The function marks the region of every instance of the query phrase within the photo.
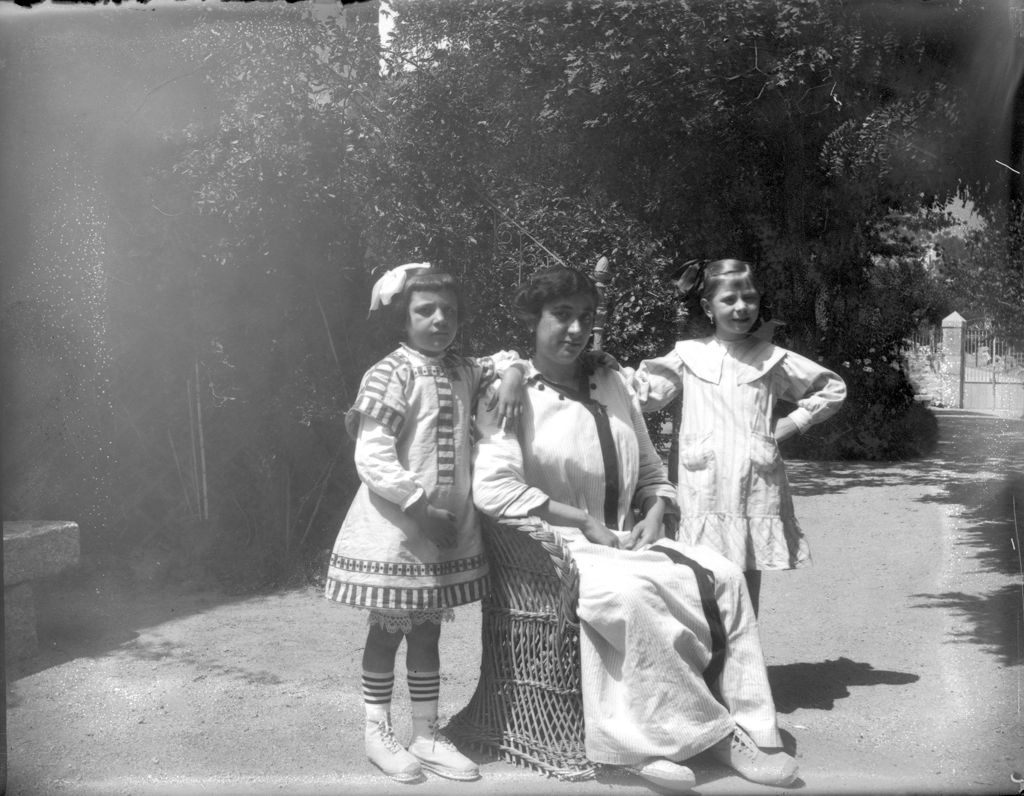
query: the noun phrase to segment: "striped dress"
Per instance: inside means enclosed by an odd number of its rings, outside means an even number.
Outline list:
[[[418,613],[438,618],[455,606],[479,600],[486,589],[488,569],[476,514],[470,498],[471,414],[477,392],[494,377],[494,359],[469,359],[449,353],[439,357],[427,357],[404,344],[366,372],[353,407],[346,416],[347,430],[357,440],[355,460],[361,483],[338,534],[329,564],[325,596],[334,601],[381,612]],[[457,545],[443,550],[421,533],[413,518],[403,511],[425,494],[434,506],[456,514]],[[500,354],[503,363],[513,360],[514,354]],[[396,627],[409,630],[407,620]]]
[[[581,624],[581,676],[587,757],[596,763],[631,766],[654,756],[679,761],[697,755],[741,725],[761,747],[781,746],[757,625],[742,572],[715,552],[663,539],[643,550],[631,551],[591,544],[574,528],[557,528],[568,543],[580,574],[578,612]],[[473,495],[478,508],[492,516],[522,517],[551,499],[581,508],[626,537],[640,505],[650,497],[664,497],[674,504],[674,489],[650,440],[636,399],[619,373],[601,367],[588,375],[573,393],[546,382],[531,367],[518,434],[507,433],[481,403],[477,414],[480,434],[475,453]]]
[[[660,409],[682,393],[682,411],[679,432],[678,498],[681,514],[679,539],[711,547],[745,570],[793,569],[810,563],[809,547],[794,513],[788,480],[771,425],[776,400],[797,404],[789,416],[801,432],[835,414],[846,397],[843,379],[807,358],[754,337],[727,343],[712,337],[679,342],[667,356],[643,361],[633,377],[645,412]]]

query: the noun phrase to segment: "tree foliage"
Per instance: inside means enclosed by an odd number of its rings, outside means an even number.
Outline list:
[[[935,240],[940,256],[937,268],[937,275],[949,309],[956,309],[969,320],[989,320],[995,334],[1018,347],[1024,348],[1024,260],[1020,255],[1020,241],[1024,239],[1024,213],[1018,210],[990,214],[981,224],[964,234],[954,235],[947,232],[936,235]],[[1010,217],[1010,224],[1001,224],[992,217]]]
[[[941,10],[908,10],[910,5],[798,0],[564,0],[506,4],[492,0],[395,0],[390,43],[381,51],[375,24],[358,24],[359,6],[323,18],[305,4],[230,4],[199,9],[194,25],[161,43],[201,78],[213,115],[149,146],[150,170],[116,203],[122,216],[110,229],[114,283],[111,329],[116,342],[112,392],[132,421],[118,427],[123,484],[139,497],[125,503],[126,526],[150,519],[165,542],[190,549],[198,537],[252,572],[272,571],[300,550],[328,546],[357,482],[341,420],[363,371],[396,343],[366,320],[366,302],[376,269],[426,259],[459,275],[472,311],[458,338],[466,354],[530,345],[507,307],[514,287],[535,269],[557,261],[588,270],[604,255],[614,266],[606,347],[626,364],[665,352],[676,337],[676,302],[666,275],[689,258],[741,257],[755,262],[765,286],[764,314],[782,322],[775,339],[841,372],[851,396],[839,417],[799,441],[803,454],[887,459],[921,453],[930,433],[899,364],[903,337],[921,321],[941,314],[954,290],[982,308],[1021,305],[1020,270],[995,223],[959,245],[942,238],[941,283],[922,264],[935,227],[927,212],[961,191],[994,208],[994,185],[976,165],[999,135],[978,121],[979,92],[961,78],[979,38],[993,35],[994,2],[928,4]],[[130,311],[131,295],[152,296],[144,312]],[[199,522],[199,535],[178,531]]]
[[[254,426],[269,429],[246,467],[267,487],[291,476],[307,486],[321,484],[325,458],[310,470],[307,445],[294,446],[296,423],[319,423],[335,435],[352,378],[395,342],[367,332],[353,311],[375,268],[426,259],[459,275],[473,310],[459,337],[467,354],[530,345],[507,305],[516,284],[533,270],[556,261],[589,270],[601,255],[614,263],[607,348],[628,364],[666,351],[675,336],[675,302],[665,274],[690,257],[740,256],[757,262],[767,288],[766,313],[785,323],[776,339],[839,370],[850,384],[851,400],[833,424],[802,442],[804,454],[882,458],[920,453],[920,434],[908,433],[913,394],[897,362],[903,338],[934,300],[916,263],[921,248],[893,237],[897,220],[952,194],[958,185],[942,164],[963,145],[956,132],[966,105],[964,88],[950,78],[964,45],[956,30],[982,19],[977,7],[959,7],[940,24],[892,26],[870,6],[802,0],[767,4],[756,0],[617,2],[599,0],[506,4],[483,0],[400,0],[379,80],[361,37],[329,22],[296,26],[287,8],[261,16],[258,24],[196,34],[193,46],[204,52],[216,37],[231,67],[212,74],[217,94],[230,99],[215,137],[198,130],[175,171],[190,182],[204,208],[221,217],[231,231],[206,267],[244,273],[260,306],[260,324],[217,330],[228,363],[218,376],[265,418],[234,410],[236,435]],[[328,340],[348,340],[349,352],[325,359],[324,331]],[[343,464],[334,479],[353,478]]]
[[[141,445],[120,445],[126,494],[162,482],[143,502],[122,497],[128,526],[156,526],[150,542],[193,560],[210,558],[230,577],[250,582],[273,576],[332,534],[354,489],[350,447],[341,420],[367,363],[363,225],[366,167],[365,132],[355,127],[357,92],[368,93],[376,78],[377,40],[355,26],[315,20],[307,8],[270,3],[257,14],[233,5],[202,11],[187,33],[169,45],[183,62],[198,64],[213,113],[164,141],[134,202],[125,202],[124,261],[111,267],[128,294],[146,296],[146,313],[114,314],[113,334],[120,340],[115,398],[135,414]]]
[[[739,256],[756,261],[767,285],[768,312],[785,322],[778,340],[841,370],[845,362],[883,359],[886,371],[846,369],[852,396],[838,427],[852,429],[872,407],[880,406],[879,433],[820,446],[825,453],[878,458],[908,454],[898,419],[912,407],[912,391],[892,364],[921,313],[908,297],[928,292],[925,274],[892,263],[910,256],[892,241],[892,219],[947,200],[959,186],[946,161],[965,147],[958,131],[971,105],[955,71],[973,42],[962,33],[983,26],[991,10],[980,5],[954,7],[941,19],[897,26],[870,5],[815,2],[608,2],[597,0],[519,5],[474,0],[458,3],[400,1],[389,59],[393,69],[384,85],[399,131],[403,183],[416,185],[412,211],[397,193],[386,197],[380,241],[438,259],[466,275],[470,286],[505,286],[512,275],[557,257],[583,267],[607,253],[617,269],[610,346],[627,362],[666,348],[673,335],[671,297],[662,280],[667,269],[691,257]],[[518,234],[510,248],[487,230],[508,213],[549,251]]]

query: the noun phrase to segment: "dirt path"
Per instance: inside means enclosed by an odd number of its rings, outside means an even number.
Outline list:
[[[1024,726],[1020,710],[1023,592],[1012,516],[1014,497],[1019,515],[1024,513],[1024,423],[947,411],[941,414],[942,442],[936,455],[927,461],[898,466],[799,464],[793,468],[798,513],[811,535],[816,567],[798,573],[780,573],[768,588],[762,631],[783,726],[798,737],[805,781],[811,784],[819,777],[830,789],[859,792],[874,779],[888,791],[1016,793],[1010,774],[1024,770]]]
[[[1020,714],[1024,595],[1011,511],[1024,512],[1024,422],[943,411],[941,450],[927,461],[896,465],[792,463],[798,513],[810,539],[816,566],[799,572],[765,574],[761,628],[782,727],[796,746],[806,793],[1017,793],[1010,773],[1024,770],[1024,724]],[[584,784],[560,783],[496,761],[483,764],[483,780],[455,785],[435,778],[414,787],[384,781],[363,759],[361,739],[362,711],[356,676],[364,631],[359,615],[323,601],[312,587],[259,596],[232,597],[186,584],[160,585],[146,574],[85,569],[39,599],[43,651],[30,670],[12,673],[8,695],[9,794],[283,793],[650,794],[651,790],[633,778],[607,777]],[[478,669],[479,610],[467,606],[442,636],[442,714],[452,715],[470,698]],[[700,794],[768,793],[701,759],[694,762]],[[408,731],[409,720],[400,665],[394,712],[400,736]]]

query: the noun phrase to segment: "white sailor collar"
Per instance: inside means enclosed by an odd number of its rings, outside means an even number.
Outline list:
[[[744,384],[752,382],[764,376],[785,357],[787,351],[767,341],[752,337],[731,345],[723,343],[712,336],[707,338],[679,341],[673,351],[691,371],[699,378],[710,383],[717,384],[721,382],[724,359],[728,353],[739,363],[737,383]]]

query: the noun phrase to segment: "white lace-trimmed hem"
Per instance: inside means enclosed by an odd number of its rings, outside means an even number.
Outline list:
[[[400,632],[407,634],[413,631],[413,626],[428,623],[440,625],[444,622],[454,621],[455,616],[454,609],[450,607],[433,609],[412,611],[379,609],[369,609],[368,622],[369,626],[377,625],[389,633]]]

